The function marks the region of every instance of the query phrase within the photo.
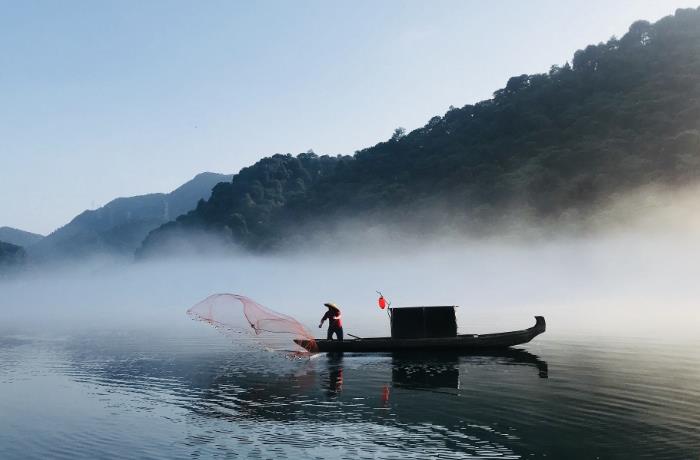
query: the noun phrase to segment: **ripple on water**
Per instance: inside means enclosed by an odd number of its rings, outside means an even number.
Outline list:
[[[357,355],[325,356],[309,361],[290,361],[271,354],[238,350],[227,341],[122,334],[74,337],[50,341],[0,342],[0,421],[11,429],[0,432],[0,445],[10,446],[9,458],[137,458],[231,457],[250,458],[449,458],[512,459],[528,457],[571,458],[687,458],[700,452],[700,437],[695,429],[700,422],[700,375],[696,350],[652,343],[617,343],[610,346],[591,346],[584,342],[541,340],[530,352],[473,356]]]

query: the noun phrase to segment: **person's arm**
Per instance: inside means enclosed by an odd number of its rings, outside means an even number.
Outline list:
[[[325,313],[320,322],[318,327],[321,328],[322,328],[323,324],[327,318],[328,317],[328,313],[329,312]]]

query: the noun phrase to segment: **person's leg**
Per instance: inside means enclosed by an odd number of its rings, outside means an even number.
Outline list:
[[[327,332],[327,340],[332,340],[332,335],[334,331],[332,327],[329,326]]]
[[[343,340],[343,335],[342,326],[341,328],[337,327],[329,327],[328,334],[328,340],[332,340],[332,335],[335,334],[337,340]]]

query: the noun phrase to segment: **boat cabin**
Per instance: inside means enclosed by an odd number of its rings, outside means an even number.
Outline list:
[[[457,335],[456,306],[416,306],[412,307],[390,307],[391,329],[391,339],[437,338],[444,337],[454,337]]]

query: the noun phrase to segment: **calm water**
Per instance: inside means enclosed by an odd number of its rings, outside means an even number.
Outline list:
[[[676,344],[629,340],[568,340],[542,336],[523,349],[498,355],[320,355],[310,360],[293,360],[236,346],[215,332],[191,338],[146,332],[79,334],[52,338],[4,334],[0,341],[0,459],[52,458],[83,459],[106,458],[423,458],[688,459],[700,458],[700,363],[697,344]]]

